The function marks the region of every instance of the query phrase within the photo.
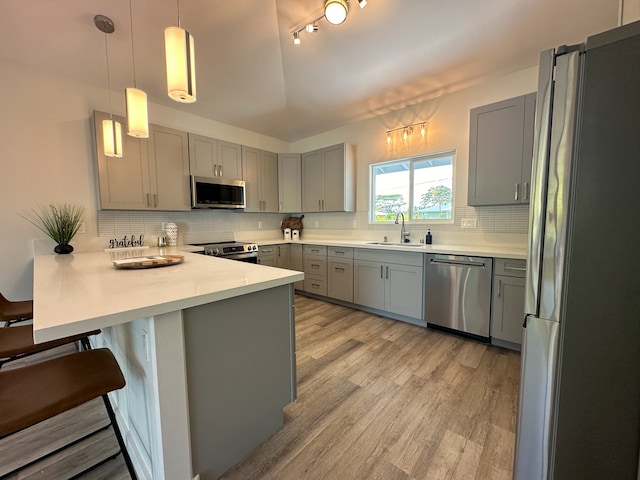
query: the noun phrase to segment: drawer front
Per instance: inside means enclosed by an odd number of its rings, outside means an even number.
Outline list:
[[[353,303],[353,261],[349,259],[345,260],[337,259],[329,259],[328,284],[328,291],[327,295],[330,297]]]
[[[327,247],[325,246],[313,245],[304,245],[304,250],[303,250],[305,255],[311,255],[326,256],[327,251]]]
[[[494,275],[500,275],[514,277],[524,278],[526,275],[526,260],[510,259],[496,258],[494,264]]]
[[[305,275],[304,284],[304,289],[306,292],[313,293],[318,295],[327,296],[327,278],[311,274]]]
[[[353,259],[353,248],[347,247],[328,247],[328,256],[331,257],[340,258]]]
[[[326,258],[312,257],[304,257],[304,272],[309,274],[318,275],[316,276],[326,277],[327,273],[327,262]]]
[[[277,246],[275,245],[263,245],[265,246],[260,246],[258,250],[258,255],[261,256],[275,255],[277,252]]]
[[[422,267],[424,260],[424,253],[412,252],[402,252],[386,250],[361,249],[359,248],[354,251],[354,259],[386,263],[390,263]]]

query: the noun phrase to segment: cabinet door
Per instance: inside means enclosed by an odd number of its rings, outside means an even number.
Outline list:
[[[290,268],[296,271],[303,272],[303,251],[302,244],[290,244]],[[304,280],[296,282],[294,283],[295,289],[302,290],[304,289]]]
[[[245,212],[261,212],[260,185],[259,167],[260,153],[258,149],[242,146],[242,162],[243,176],[245,183],[245,201],[246,203]]]
[[[354,283],[353,278],[353,261],[349,259],[345,260],[339,259],[329,259],[328,272],[328,290],[327,294],[329,297],[338,299],[349,302],[353,302],[353,287]]]
[[[324,211],[345,211],[345,145],[341,144],[332,147],[328,147],[322,150],[323,165],[324,169],[323,174],[324,191],[322,209]]]
[[[531,162],[533,143],[533,124],[535,93],[472,109],[470,113],[469,179],[468,186],[468,205],[490,205],[528,203],[528,180],[523,184],[523,179],[530,179]]]
[[[217,145],[215,139],[195,134],[188,133],[189,145],[189,160],[190,174],[196,176],[211,177],[217,175]]]
[[[242,158],[240,145],[234,143],[217,140],[217,165],[219,166],[218,175],[222,177],[235,180],[243,180]]]
[[[282,268],[289,269],[291,265],[290,256],[290,245],[287,244],[283,245],[277,245],[277,267]]]
[[[258,264],[268,266],[277,267],[277,259],[276,255],[271,255],[267,256],[263,256],[258,258]]]
[[[491,334],[492,338],[510,342],[514,344],[520,345],[522,340],[522,327],[524,315],[525,278],[502,276],[494,276],[491,328]]]
[[[114,209],[137,210],[149,209],[151,204],[149,177],[149,168],[146,141],[126,135],[123,130],[123,156],[119,158],[115,157],[108,157],[104,155],[102,132],[102,120],[109,119],[109,114],[102,112],[94,111],[94,119],[100,200],[100,209]],[[126,129],[126,119],[114,115],[113,119],[121,123]]]
[[[354,303],[381,310],[385,310],[385,303],[384,299],[385,293],[384,266],[382,263],[362,260],[356,260],[354,263]]]
[[[301,169],[301,158],[300,154],[278,154],[278,179],[279,201],[279,212],[293,213],[302,211],[301,180],[302,182]]]
[[[190,199],[188,152],[188,138],[186,132],[150,124],[149,149],[152,208],[162,210],[191,210]]]
[[[323,188],[324,179],[322,158],[322,154],[321,150],[314,151],[302,154],[302,212],[318,212],[322,211]]]
[[[385,264],[385,310],[391,312],[415,318],[422,318],[423,296],[423,268],[414,266],[394,264]]]
[[[262,210],[264,212],[278,213],[278,165],[277,154],[270,152],[262,151],[260,165]]]

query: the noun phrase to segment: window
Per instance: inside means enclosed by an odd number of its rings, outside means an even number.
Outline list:
[[[448,151],[405,159],[371,165],[371,184],[370,217],[372,223],[394,221],[399,212],[403,212],[406,218],[416,221],[422,221],[450,223],[453,218],[452,214],[453,196],[453,168],[455,151]]]

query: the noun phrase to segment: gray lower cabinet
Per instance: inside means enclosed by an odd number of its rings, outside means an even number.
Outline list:
[[[293,243],[289,245],[290,249],[290,254],[289,258],[290,264],[289,268],[293,270],[302,272],[304,271],[303,262],[303,249],[301,244]],[[302,281],[295,282],[294,286],[296,290],[304,290],[304,280],[300,280]]]
[[[476,206],[482,205],[525,204],[529,203],[533,145],[536,93],[530,94],[475,108],[470,111],[469,177],[468,184],[468,204]]]
[[[291,269],[291,257],[290,253],[291,249],[289,244],[282,244],[276,246],[276,257],[277,255],[276,265],[278,268]]]
[[[351,303],[353,303],[353,248],[333,247],[329,247],[327,255],[328,265],[328,279],[327,296],[333,298]]]
[[[424,325],[422,317],[423,301],[423,269],[424,255],[420,253],[383,251],[364,249],[354,249],[354,303],[360,305],[398,315],[400,319],[410,318],[413,323]]]
[[[258,252],[258,264],[268,266],[277,267],[277,245],[265,245],[259,247]]]
[[[524,315],[524,305],[526,262],[522,260],[495,259],[494,266],[493,289],[491,324],[491,339],[493,344],[513,349],[520,350],[522,338],[522,327]]]
[[[303,270],[305,274],[304,285],[304,291],[323,296],[327,296],[327,247],[316,245],[303,245]]]

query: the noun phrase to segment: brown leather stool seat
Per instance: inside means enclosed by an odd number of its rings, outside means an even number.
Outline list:
[[[116,360],[109,349],[101,348],[61,356],[53,359],[14,369],[0,371],[0,438],[8,436],[98,397],[102,396],[121,450],[108,460],[122,453],[132,478],[136,478],[134,471],[119,430],[106,393],[125,387],[125,380]],[[96,465],[102,464],[104,460]]]
[[[87,339],[88,336],[100,334],[101,330],[96,330],[51,341],[36,344],[33,340],[33,325],[21,325],[8,328],[0,328],[0,369],[6,363],[26,356],[63,345],[71,342],[80,341],[83,345],[85,349],[91,349]]]
[[[33,318],[33,300],[19,301],[8,301],[0,292],[0,321],[5,322],[5,326],[17,321],[25,320]]]

